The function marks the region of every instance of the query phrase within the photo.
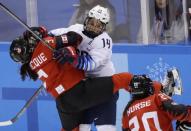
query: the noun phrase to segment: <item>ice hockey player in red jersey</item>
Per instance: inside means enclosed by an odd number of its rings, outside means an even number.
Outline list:
[[[138,131],[173,131],[172,121],[174,120],[178,120],[178,122],[183,124],[178,125],[177,129],[182,128],[182,126],[190,124],[191,120],[191,107],[181,104],[175,103],[170,97],[165,94],[160,92],[155,92],[154,94],[155,85],[153,85],[153,83],[150,78],[145,75],[134,75],[130,83],[130,88],[131,92],[130,92],[132,97],[130,101],[127,105],[124,111],[122,119],[122,130],[125,131],[135,130]],[[182,131],[184,130],[179,130]]]

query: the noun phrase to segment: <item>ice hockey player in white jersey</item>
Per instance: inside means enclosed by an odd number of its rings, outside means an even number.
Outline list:
[[[97,6],[91,10],[90,11],[88,17],[85,21],[85,25],[79,24],[71,25],[70,27],[66,28],[61,28],[50,31],[50,33],[56,36],[62,35],[62,38],[64,38],[63,44],[67,37],[67,32],[71,32],[72,31],[78,33],[83,38],[81,43],[77,47],[81,53],[82,61],[77,64],[79,64],[78,68],[86,71],[87,76],[93,77],[96,76],[106,76],[114,74],[114,68],[111,60],[112,50],[112,40],[110,36],[105,32],[106,25],[109,21],[109,15],[106,14],[106,10],[100,10],[104,13],[102,14],[98,14],[97,10],[99,10],[99,8],[104,9],[106,9],[105,8],[98,6]]]
[[[108,23],[110,19],[110,15],[108,9],[97,5],[89,11],[88,15],[83,24],[78,24],[72,25],[67,28],[61,28],[50,31],[49,34],[56,36],[59,36],[58,43],[60,43],[60,46],[67,45],[73,43],[73,41],[76,41],[82,37],[82,42],[76,46],[79,52],[79,56],[76,61],[71,62],[75,67],[79,69],[84,70],[87,77],[95,77],[110,76],[114,74],[115,72],[114,66],[111,59],[112,53],[112,40],[105,30]],[[98,131],[117,131],[115,126],[116,122],[116,104],[118,97],[118,93],[116,93],[111,101],[95,107],[86,111],[86,119],[85,117],[80,126],[80,131],[89,131],[91,127],[91,123],[94,122]],[[62,58],[59,57],[59,61],[62,62]]]

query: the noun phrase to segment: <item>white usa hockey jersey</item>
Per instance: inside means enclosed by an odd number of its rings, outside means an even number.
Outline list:
[[[73,31],[79,34],[83,37],[83,39],[81,43],[78,47],[79,52],[80,54],[80,58],[78,62],[79,62],[77,68],[85,71],[87,77],[93,77],[110,76],[114,74],[115,72],[114,66],[111,59],[112,53],[112,45],[113,45],[111,37],[105,32],[98,36],[93,39],[92,39],[88,37],[82,33],[83,29],[83,25],[81,24],[76,24],[66,28],[61,28],[50,31],[49,33],[54,35],[56,36],[64,34],[70,31]]]

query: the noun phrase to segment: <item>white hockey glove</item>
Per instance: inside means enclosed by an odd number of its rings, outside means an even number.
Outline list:
[[[165,79],[162,84],[163,84],[163,92],[169,96],[172,96],[174,94],[181,95],[182,93],[182,83],[179,73],[178,69],[171,69],[173,70],[168,70],[167,73],[167,75]]]

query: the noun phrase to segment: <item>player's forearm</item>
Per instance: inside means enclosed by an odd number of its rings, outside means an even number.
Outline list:
[[[132,74],[125,72],[127,73],[119,73],[112,76],[112,78],[114,85],[114,92],[117,92],[118,90],[123,88],[127,90],[128,92],[129,90],[129,84],[133,76]]]
[[[174,119],[181,121],[190,121],[191,123],[191,111],[189,107],[182,104],[178,104],[174,102],[171,100],[166,100],[168,101],[164,101],[162,104],[163,110],[167,112],[169,116],[173,118]]]

